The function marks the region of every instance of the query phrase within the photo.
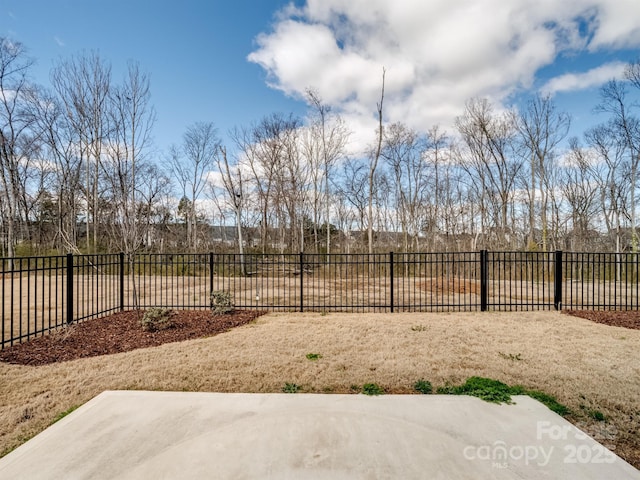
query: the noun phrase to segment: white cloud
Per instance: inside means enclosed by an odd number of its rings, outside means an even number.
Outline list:
[[[569,73],[551,79],[541,88],[542,92],[551,95],[562,92],[582,90],[594,87],[598,87],[613,79],[622,79],[627,64],[622,62],[611,62],[587,71],[583,73]]]
[[[64,41],[59,37],[58,36],[54,36],[53,38],[56,44],[60,47],[64,47],[65,45]]]
[[[590,44],[590,49],[593,50],[604,47],[623,48],[637,48],[640,43],[640,6],[636,0],[607,0],[609,1],[592,2],[596,4],[597,15],[594,21],[597,27],[593,39]]]
[[[13,41],[8,38],[2,38],[2,48],[5,49],[8,54],[12,55],[19,56],[23,49],[21,44]]]
[[[404,121],[411,127],[423,129],[439,124],[449,128],[455,117],[463,111],[465,101],[474,96],[485,96],[498,105],[519,89],[531,87],[540,69],[553,63],[561,53],[574,54],[605,49],[640,46],[640,20],[630,12],[637,11],[637,0],[454,0],[309,0],[301,7],[290,5],[280,12],[271,32],[257,37],[257,49],[248,56],[249,60],[262,66],[267,71],[270,85],[294,97],[301,98],[308,87],[316,89],[322,98],[356,126],[356,143],[364,144],[373,140],[375,125],[376,103],[379,99],[382,67],[387,69],[385,116],[388,121]],[[599,74],[605,75],[613,63],[574,78],[575,85],[596,80]],[[555,84],[558,92],[571,82],[569,76]]]
[[[0,98],[2,98],[2,101],[8,103],[12,102],[16,97],[16,90],[4,89],[0,89]]]
[[[219,171],[212,170],[205,173],[204,177],[206,182],[210,185],[215,188],[222,189],[224,188],[224,183],[222,175]]]

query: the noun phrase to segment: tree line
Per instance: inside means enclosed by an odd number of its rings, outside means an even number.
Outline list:
[[[114,79],[109,62],[92,52],[60,60],[51,70],[49,88],[28,81],[32,61],[21,44],[0,37],[0,256],[71,252],[207,251],[306,252],[441,251],[491,249],[638,251],[636,192],[640,159],[640,123],[635,98],[640,90],[640,62],[629,63],[623,80],[611,80],[603,86],[594,109],[607,115],[607,121],[584,132],[581,138],[568,138],[571,116],[559,110],[550,96],[534,95],[521,108],[503,109],[482,98],[469,99],[450,134],[437,125],[423,132],[402,123],[384,122],[384,69],[382,74],[380,98],[372,110],[378,121],[368,149],[357,154],[349,153],[350,126],[311,89],[306,92],[307,116],[271,114],[250,125],[237,127],[228,133],[229,145],[223,144],[213,122],[196,122],[186,128],[180,143],[158,153],[151,137],[155,119],[149,76],[134,62],[129,63],[122,78]]]

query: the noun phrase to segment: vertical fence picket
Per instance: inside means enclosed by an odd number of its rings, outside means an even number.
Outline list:
[[[563,277],[563,273],[562,269],[563,265],[563,252],[559,250],[555,252],[554,257],[554,306],[556,310],[562,310],[562,297]]]
[[[298,265],[300,281],[299,291],[300,295],[300,302],[299,309],[300,307],[300,312],[304,312],[304,259],[304,255],[302,251],[299,254],[299,265]]]
[[[66,321],[67,325],[72,325],[74,318],[74,283],[73,279],[74,275],[74,263],[73,254],[67,254],[66,273],[67,277],[66,290]]]
[[[125,267],[124,262],[124,253],[120,251],[119,258],[119,270],[118,274],[119,282],[119,307],[120,311],[123,311],[125,307],[124,292],[124,271]]]
[[[6,279],[5,270],[5,263],[6,263],[4,259],[0,259],[0,264],[1,286],[1,293],[2,303],[0,307],[0,310],[2,318],[2,327],[1,345],[4,346],[7,341],[6,329],[5,312],[5,300],[6,296],[5,287],[5,277]],[[8,336],[13,339],[13,333],[11,330]],[[12,305],[9,306],[12,308]]]
[[[488,273],[487,250],[480,250],[480,278],[481,302],[480,311],[487,311],[488,307]]]
[[[394,314],[394,254],[392,250],[389,254],[389,270],[390,292],[390,312]]]

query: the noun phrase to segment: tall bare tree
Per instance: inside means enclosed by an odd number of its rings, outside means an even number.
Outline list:
[[[35,99],[34,87],[27,82],[28,71],[33,62],[27,55],[22,44],[0,37],[0,173],[1,187],[0,192],[4,205],[2,219],[6,237],[5,243],[7,256],[14,257],[17,239],[28,237],[27,220],[26,185],[32,153],[36,148],[39,135],[36,131],[36,122],[31,105]]]
[[[365,163],[364,159],[350,158],[343,163],[341,170],[342,174],[337,190],[345,205],[343,208],[345,215],[344,224],[348,226],[348,230],[344,233],[347,237],[347,244],[350,249],[352,239],[351,230],[357,229],[363,240],[362,245],[363,251],[366,250],[364,240],[364,235],[366,231],[367,219],[368,191],[367,193],[368,171],[368,167]]]
[[[592,167],[596,160],[592,156],[592,151],[582,147],[576,138],[571,138],[570,143],[570,150],[567,156],[563,170],[563,178],[560,187],[564,197],[570,209],[570,219],[572,228],[570,234],[571,250],[585,250],[588,246],[588,239],[596,216],[598,191],[593,184]]]
[[[292,180],[290,174],[285,171],[292,162],[298,163],[297,152],[297,133],[300,126],[299,120],[292,116],[285,116],[278,113],[265,117],[248,129],[237,129],[232,132],[232,138],[247,164],[251,176],[250,180],[257,199],[260,218],[259,223],[261,249],[264,254],[271,245],[278,243],[281,248],[284,224],[287,215],[284,210],[288,207],[285,201],[285,194],[289,187],[285,184]],[[273,227],[277,232],[277,238],[270,238]]]
[[[494,113],[490,104],[486,99],[473,99],[467,102],[464,115],[456,119],[456,125],[468,149],[468,155],[462,159],[461,165],[468,172],[480,193],[481,221],[481,229],[483,236],[487,234],[486,226],[489,213],[499,236],[496,240],[504,247],[510,247],[513,242],[513,230],[509,222],[509,209],[513,207],[514,188],[517,175],[522,166],[513,153],[515,129],[511,115]],[[492,209],[487,212],[488,205]]]
[[[590,128],[585,134],[586,140],[590,148],[597,155],[597,159],[592,166],[592,175],[599,198],[600,213],[605,222],[607,232],[615,245],[615,252],[622,252],[623,248],[622,241],[622,232],[623,220],[627,214],[626,210],[629,187],[629,182],[624,179],[626,172],[625,165],[626,149],[624,145],[617,141],[616,136],[611,130],[611,123]]]
[[[547,250],[549,226],[548,222],[549,196],[555,188],[551,181],[553,173],[556,169],[553,163],[556,157],[556,149],[560,143],[567,135],[570,125],[570,117],[567,113],[558,111],[550,96],[543,96],[537,95],[529,101],[524,110],[515,115],[514,122],[518,130],[521,139],[530,159],[530,172],[531,178],[529,206],[529,244],[530,248],[536,244],[535,237],[535,204],[536,192],[540,192],[541,204],[540,209],[542,237],[542,249]]]
[[[148,75],[140,71],[138,64],[130,63],[123,83],[111,89],[111,107],[109,111],[109,120],[112,127],[105,157],[101,163],[108,184],[115,216],[113,224],[117,247],[131,257],[140,249],[146,237],[146,229],[149,225],[148,210],[140,208],[141,203],[148,192],[144,192],[140,187],[145,184],[140,177],[139,171],[143,170],[148,159],[148,153],[151,146],[151,130],[156,116],[150,102],[150,83]]]
[[[432,245],[442,217],[445,221],[453,218],[453,212],[449,210],[449,216],[443,212],[449,198],[451,183],[449,156],[447,152],[450,148],[448,136],[437,125],[427,130],[425,141],[426,141],[425,150],[420,156],[425,165],[425,176],[428,177],[425,186],[432,193],[426,202],[425,218],[422,223],[422,228],[428,235],[427,241]]]
[[[105,143],[110,135],[109,114],[110,110],[111,66],[96,53],[85,54],[61,61],[52,71],[51,80],[54,88],[62,103],[68,124],[73,130],[80,160],[85,170],[84,198],[85,204],[86,244],[87,250],[96,250],[98,241],[99,203],[99,179]]]
[[[198,122],[186,128],[181,147],[171,147],[170,156],[168,162],[170,168],[181,187],[183,196],[181,202],[184,206],[187,223],[187,243],[192,252],[198,248],[197,217],[198,202],[206,185],[207,176],[215,163],[215,157],[220,145],[216,129],[213,123]]]
[[[40,90],[40,101],[32,103],[35,109],[35,117],[42,135],[42,159],[52,165],[52,181],[49,191],[55,210],[56,229],[51,248],[56,248],[62,251],[78,251],[78,219],[81,209],[81,196],[77,193],[82,191],[82,168],[81,159],[78,153],[77,137],[72,127],[69,123],[62,104],[59,98],[51,92]]]
[[[300,127],[287,129],[283,137],[284,147],[282,161],[277,171],[276,180],[277,178],[276,190],[278,194],[278,203],[283,205],[283,220],[280,226],[281,237],[280,242],[281,247],[288,243],[291,248],[304,252],[305,220],[307,213],[306,203],[309,186],[309,165],[304,161],[300,152]]]
[[[374,190],[376,170],[382,151],[384,133],[383,118],[383,107],[385,88],[385,79],[386,71],[383,66],[382,73],[382,82],[380,100],[377,104],[377,120],[378,120],[376,145],[372,154],[369,169],[368,184],[369,188],[368,197],[368,248],[369,254],[372,254],[374,249],[373,240],[373,210]]]
[[[640,119],[633,114],[633,107],[628,95],[628,89],[624,82],[612,80],[601,88],[601,101],[596,110],[611,115],[608,124],[608,130],[619,146],[623,148],[629,188],[628,200],[632,243],[633,252],[638,252],[638,240],[636,220],[637,216],[636,209],[636,192],[640,163]]]
[[[343,153],[349,134],[344,124],[339,116],[332,114],[330,107],[322,101],[317,92],[309,88],[306,95],[308,103],[312,106],[315,115],[310,128],[311,137],[308,142],[307,151],[311,153],[307,156],[310,161],[314,180],[314,237],[317,253],[318,243],[317,227],[319,222],[318,213],[318,200],[320,191],[324,191],[326,250],[327,255],[331,253],[331,235],[330,228],[331,220],[330,181],[330,171]],[[312,155],[316,150],[319,155]],[[317,158],[319,162],[313,162]],[[320,175],[321,181],[317,180]]]
[[[238,163],[232,165],[228,159],[226,147],[220,145],[216,157],[216,163],[221,176],[223,186],[228,198],[228,202],[232,209],[235,215],[235,219],[237,235],[237,244],[240,256],[241,270],[243,275],[246,275],[246,270],[244,252],[244,244],[242,226],[242,216],[245,199],[245,193],[242,169]]]
[[[419,235],[423,222],[423,214],[427,201],[426,197],[427,189],[427,171],[428,165],[423,157],[427,148],[426,139],[415,131],[400,123],[394,123],[385,129],[382,155],[389,167],[393,181],[396,203],[395,208],[403,236],[404,250],[409,251],[411,247],[419,251]]]

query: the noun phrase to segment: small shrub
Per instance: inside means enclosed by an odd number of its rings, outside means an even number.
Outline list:
[[[162,308],[151,308],[145,312],[141,321],[142,328],[146,331],[150,331],[151,332],[170,328],[174,326],[171,316],[172,312],[170,309]]]
[[[384,394],[384,390],[381,387],[374,383],[368,383],[363,385],[362,389],[362,393],[366,395],[380,395]]]
[[[285,383],[284,388],[283,386],[282,391],[285,393],[296,393],[300,390],[300,386],[294,383]]]
[[[414,390],[423,394],[430,394],[434,391],[432,385],[429,381],[422,379],[418,380],[418,382],[417,380],[413,386]]]
[[[307,355],[306,353],[306,358],[311,361],[316,361],[322,358],[322,355],[317,353],[308,353]]]
[[[227,291],[212,291],[210,295],[210,305],[215,315],[216,314],[225,314],[230,313],[234,311],[234,305],[232,299],[231,293]]]

